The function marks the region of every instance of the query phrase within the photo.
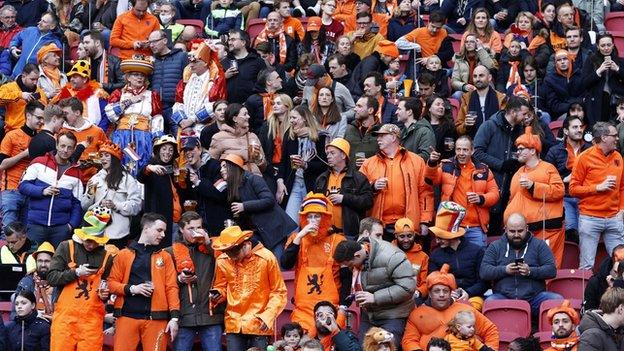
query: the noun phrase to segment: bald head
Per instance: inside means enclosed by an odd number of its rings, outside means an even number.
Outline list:
[[[266,20],[266,28],[269,30],[274,31],[279,29],[282,25],[282,18],[278,12],[274,11],[268,14]]]
[[[511,225],[516,226],[526,226],[526,220],[524,216],[520,213],[512,213],[509,217],[506,223],[506,227]]]
[[[488,88],[491,83],[492,78],[489,70],[485,66],[481,65],[477,65],[473,71],[473,83],[477,90],[484,90]]]

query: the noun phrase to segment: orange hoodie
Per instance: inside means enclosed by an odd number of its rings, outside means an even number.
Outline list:
[[[146,12],[142,18],[135,17],[134,11],[130,10],[118,16],[114,23],[110,37],[110,46],[120,48],[119,58],[123,60],[131,58],[136,54],[141,54],[145,56],[151,56],[151,52],[149,48],[138,49],[134,49],[134,43],[138,41],[147,41],[150,33],[160,29],[160,25],[158,19],[153,15]]]
[[[573,170],[570,182],[569,191],[571,196],[579,198],[579,210],[580,214],[602,218],[609,218],[615,216],[620,210],[624,209],[624,183],[622,179],[624,169],[622,156],[615,150],[606,156],[598,145],[594,145],[580,154]],[[602,192],[596,190],[597,185],[603,182],[609,176],[616,176],[616,185],[614,189]]]

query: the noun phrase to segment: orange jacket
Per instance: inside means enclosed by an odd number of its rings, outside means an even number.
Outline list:
[[[487,227],[489,223],[489,209],[499,201],[500,196],[499,189],[494,178],[493,174],[485,164],[479,162],[474,165],[471,187],[472,191],[483,196],[483,203],[479,205],[468,204],[466,197],[458,198],[452,197],[462,168],[454,158],[450,160],[442,160],[438,167],[426,166],[425,177],[435,185],[441,185],[441,201],[454,201],[465,207],[468,211],[472,211],[476,210],[482,230],[487,233]]]
[[[458,112],[457,117],[455,121],[455,126],[458,134],[463,135],[468,133],[465,123],[465,119],[468,112],[468,108],[472,94],[477,94],[476,89],[475,91],[467,92],[462,95],[460,102],[460,108]],[[496,91],[495,91],[498,101],[499,109],[504,109],[506,104],[506,94]],[[494,89],[493,87],[490,89]]]
[[[573,169],[571,179],[569,185],[569,191],[571,196],[579,198],[579,212],[584,215],[605,218],[609,218],[615,216],[622,209],[624,209],[624,183],[622,180],[623,170],[624,170],[622,157],[619,152],[615,151],[606,156],[598,145],[594,145],[580,154],[577,161],[576,165]],[[601,192],[596,192],[596,186],[604,181],[608,176],[616,176],[616,186],[613,190]]]
[[[457,302],[453,302],[447,309],[440,311],[426,304],[422,304],[411,312],[408,318],[402,342],[402,348],[405,350],[425,350],[429,341],[432,337],[444,338],[446,334],[447,324],[455,315],[459,311],[467,310],[472,311],[476,318],[475,329],[476,335],[488,346],[497,350],[499,345],[499,333],[496,325],[471,306],[467,304]]]
[[[150,33],[160,29],[160,25],[158,19],[150,13],[145,13],[142,19],[137,18],[131,9],[117,17],[112,28],[110,38],[110,46],[120,48],[119,59],[124,60],[130,58],[136,54],[141,54],[147,56],[151,56],[151,52],[149,48],[136,50],[134,48],[134,43],[138,41],[146,41]]]
[[[25,150],[27,150],[32,136],[26,133],[25,130],[34,133],[30,128],[25,126],[22,128],[16,129],[8,132],[2,140],[0,146],[0,153],[5,155],[9,158],[17,155]],[[3,171],[2,172],[2,184],[0,188],[2,190],[16,190],[23,174],[26,170],[30,162],[30,158],[27,157],[23,158],[11,167]]]
[[[547,222],[546,229],[557,229],[562,227],[563,223],[563,198],[565,194],[564,184],[557,170],[552,164],[540,160],[536,167],[529,169],[526,165],[522,167],[516,172],[512,178],[510,188],[510,200],[504,213],[504,219],[505,223],[510,215],[514,213],[520,213],[524,215],[529,226],[534,223],[538,223],[540,228],[542,228],[542,221],[555,220],[555,227],[549,227]],[[535,183],[531,189],[527,189],[520,186],[520,180],[523,175]]]
[[[356,17],[356,13],[355,0],[338,0],[336,3],[336,9],[333,18],[339,21],[343,24],[344,28],[344,33],[351,32],[349,31],[355,30],[355,23],[353,27],[347,28],[347,24],[351,19]]]
[[[8,132],[8,131],[20,128],[25,122],[25,109],[27,102],[22,97],[23,92],[17,83],[14,81],[0,86],[0,106],[4,106],[6,110],[5,115],[5,131]],[[45,92],[38,86],[35,91],[41,95],[39,101],[45,105],[48,101]]]
[[[412,265],[417,283],[417,288],[420,293],[420,296],[423,297],[427,295],[428,291],[426,282],[426,278],[428,274],[428,268],[429,256],[422,250],[422,246],[415,243],[411,249],[405,253],[408,259]],[[396,246],[397,244],[396,239],[391,242]]]
[[[472,338],[465,340],[458,337],[448,332],[444,339],[449,342],[452,351],[479,351],[483,345],[483,344],[477,337],[473,336]]]
[[[227,298],[227,305],[225,313],[225,333],[238,333],[254,335],[272,335],[274,322],[286,305],[287,297],[287,290],[277,261],[274,255],[259,242],[253,248],[250,256],[246,258],[241,262],[234,262],[225,254],[221,254],[217,259],[216,277],[212,289],[217,289],[222,296]],[[262,320],[270,328],[266,330],[260,330]]]
[[[105,132],[100,128],[87,120],[82,128],[77,128],[71,127],[66,124],[63,127],[60,132],[66,131],[70,131],[76,136],[78,143],[85,141],[90,137],[93,137],[88,147],[81,154],[80,160],[87,160],[91,156],[98,153],[98,143],[108,141],[108,138]],[[82,170],[81,179],[85,185],[91,177],[97,173],[97,167],[89,167]]]
[[[151,297],[151,319],[155,319],[160,320],[174,318],[179,316],[180,303],[179,298],[179,290],[177,282],[177,274],[172,257],[165,250],[160,250],[151,254],[151,277],[154,287],[154,291]],[[132,265],[135,258],[135,251],[130,248],[125,248],[118,253],[113,264],[108,281],[111,294],[115,294],[117,297],[114,304],[115,315],[119,317],[125,300],[124,296],[130,294],[130,286],[128,283]]]
[[[302,41],[305,35],[305,30],[300,20],[296,18],[292,17],[288,17],[283,20],[283,24],[284,32],[294,39],[298,38],[299,41]]]
[[[426,168],[425,163],[421,157],[401,147],[396,157],[402,157],[400,165],[405,187],[405,197],[406,212],[404,216],[416,223],[425,223],[430,222],[433,218],[434,208],[432,187],[425,183],[424,173]],[[369,158],[364,162],[360,170],[368,179],[371,184],[378,179],[383,177],[387,174],[386,169],[387,157],[380,151],[376,155]],[[374,195],[374,200],[373,207],[368,214],[376,218],[381,218],[384,211],[384,199],[387,193],[383,191],[377,191]]]

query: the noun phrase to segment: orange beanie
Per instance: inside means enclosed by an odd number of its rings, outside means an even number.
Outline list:
[[[435,271],[428,275],[426,281],[428,289],[431,289],[433,285],[439,284],[444,285],[449,287],[453,290],[457,289],[456,281],[453,274],[449,273],[450,267],[448,264],[444,264],[439,271]]]
[[[521,145],[528,148],[535,149],[539,154],[542,148],[541,143],[539,136],[532,133],[532,126],[526,126],[524,134],[517,138],[515,143],[516,147]]]
[[[376,51],[381,54],[395,58],[398,58],[400,54],[398,49],[395,43],[391,41],[387,40],[382,40],[377,43],[375,50]]]
[[[547,313],[547,317],[550,324],[552,324],[552,320],[555,315],[559,313],[564,313],[568,315],[571,319],[574,325],[578,325],[580,321],[577,311],[570,306],[570,300],[564,300],[560,306],[549,309]]]

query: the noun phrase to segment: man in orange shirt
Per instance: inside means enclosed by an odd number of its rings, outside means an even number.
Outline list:
[[[504,213],[505,223],[511,214],[520,213],[526,218],[528,228],[534,236],[543,240],[548,244],[554,255],[556,267],[560,267],[562,262],[565,236],[564,230],[563,203],[563,198],[565,191],[563,182],[556,168],[551,164],[540,160],[541,144],[540,137],[532,133],[532,128],[527,126],[523,135],[518,138],[515,143],[517,147],[518,161],[524,165],[514,174],[511,181],[510,192],[510,200]]]
[[[167,219],[162,215],[154,213],[145,213],[141,219],[141,233],[138,240],[119,252],[115,259],[108,280],[111,294],[118,296],[114,303],[114,314],[117,318],[114,349],[124,351],[136,350],[140,343],[144,350],[165,350],[167,343],[167,332],[173,341],[177,335],[180,304],[176,269],[171,255],[160,248],[160,242],[165,236]]]
[[[277,260],[273,254],[259,242],[252,238],[253,231],[243,231],[237,226],[232,226],[224,229],[219,236],[212,241],[212,248],[223,253],[217,258],[216,278],[210,295],[212,307],[221,302],[227,302],[225,313],[225,329],[228,351],[238,351],[247,349],[254,346],[264,350],[268,345],[269,337],[273,335],[273,328],[275,321],[286,305],[287,291]]]
[[[434,12],[430,14],[428,26],[415,29],[398,39],[395,43],[400,50],[415,50],[419,53],[421,58],[426,58],[432,55],[437,55],[440,59],[443,66],[452,59],[454,52],[451,41],[447,34],[447,32],[443,27],[447,20],[441,12]]]
[[[405,253],[412,266],[417,285],[414,297],[418,299],[417,304],[425,300],[421,298],[427,295],[426,279],[428,272],[428,265],[429,257],[423,250],[420,244],[415,243],[415,239],[417,234],[413,222],[408,218],[400,218],[395,224],[395,231],[394,229],[395,240],[392,242]]]
[[[149,0],[131,0],[132,9],[118,16],[114,23],[111,33],[110,42],[111,47],[120,49],[119,58],[123,60],[131,58],[136,54],[147,56],[151,55],[148,40],[150,33],[160,29],[160,25],[158,19],[153,15],[147,12],[149,4]]]
[[[441,200],[456,202],[466,209],[466,218],[462,221],[462,225],[466,230],[464,237],[469,241],[481,247],[486,247],[486,234],[489,221],[489,209],[499,201],[499,190],[493,174],[486,164],[472,160],[474,150],[473,143],[469,136],[460,136],[455,143],[455,157],[449,160],[443,160],[438,167],[441,156],[439,152],[433,150],[428,161],[425,177],[435,185],[441,185]]]
[[[24,173],[30,162],[28,147],[30,140],[43,125],[44,114],[44,107],[39,101],[33,100],[26,105],[25,116],[25,124],[20,128],[9,131],[3,139],[0,145],[0,171],[2,171],[1,195],[2,201],[1,205],[3,224],[3,228],[11,223],[18,220],[23,223],[26,223],[26,197],[19,192],[17,188],[22,175]]]
[[[291,12],[292,8],[290,0],[277,0],[274,4],[275,11],[281,16],[284,30],[286,34],[298,41],[302,41],[305,34],[305,30],[300,20],[296,18],[291,16]]]
[[[393,124],[385,124],[373,133],[377,138],[380,151],[375,155],[365,160],[360,171],[366,176],[373,187],[374,195],[373,206],[370,215],[380,219],[384,224],[390,237],[393,231],[395,222],[400,218],[407,217],[414,223],[420,223],[419,233],[424,236],[428,234],[427,223],[431,221],[434,210],[432,189],[430,185],[426,184],[424,178],[425,164],[421,157],[400,147],[400,137],[401,133],[399,127]]]
[[[607,122],[597,122],[593,128],[594,145],[580,154],[573,170],[570,182],[570,195],[579,198],[579,230],[580,252],[580,269],[591,269],[594,264],[597,246],[601,236],[604,232],[604,242],[608,253],[612,252],[615,247],[624,241],[624,226],[623,222],[624,210],[624,181],[622,177],[624,168],[622,156],[617,152],[618,134],[615,126]]]

